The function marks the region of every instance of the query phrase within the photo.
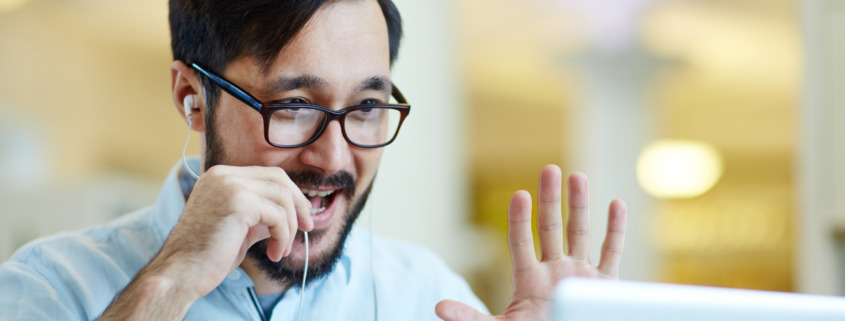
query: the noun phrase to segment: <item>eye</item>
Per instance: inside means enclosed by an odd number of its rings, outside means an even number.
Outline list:
[[[303,98],[287,98],[289,99],[284,99],[277,102],[284,104],[308,104],[308,101]]]
[[[358,104],[360,105],[377,104],[381,104],[381,101],[380,101],[376,99],[367,99],[362,101]]]

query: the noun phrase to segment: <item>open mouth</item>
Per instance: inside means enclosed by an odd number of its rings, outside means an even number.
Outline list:
[[[334,190],[316,190],[308,189],[300,187],[301,191],[308,199],[311,203],[312,207],[311,214],[316,215],[320,214],[326,210],[332,203],[341,190],[340,189]]]

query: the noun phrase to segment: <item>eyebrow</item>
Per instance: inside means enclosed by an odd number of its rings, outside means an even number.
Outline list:
[[[314,75],[307,74],[302,76],[292,77],[283,77],[277,80],[275,84],[271,88],[271,92],[289,91],[306,88],[320,89],[328,87],[328,83],[321,78]]]
[[[324,89],[329,86],[328,82],[318,76],[310,74],[293,77],[283,77],[278,79],[269,89],[270,92],[279,92],[290,91],[300,89]],[[363,81],[358,87],[356,91],[361,92],[371,90],[390,92],[392,88],[392,84],[388,78],[383,76],[373,76]]]
[[[390,80],[385,77],[381,76],[373,76],[364,81],[358,88],[358,92],[369,90],[384,91],[389,93],[392,88]]]

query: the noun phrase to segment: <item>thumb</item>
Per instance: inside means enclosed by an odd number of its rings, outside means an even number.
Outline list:
[[[438,303],[435,308],[436,315],[440,318],[446,321],[478,321],[486,319],[486,315],[465,304],[451,300],[443,300]]]

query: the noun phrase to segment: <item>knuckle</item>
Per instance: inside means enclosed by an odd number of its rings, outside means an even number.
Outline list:
[[[571,228],[567,231],[570,236],[577,237],[587,237],[591,234],[590,233],[589,229],[579,228]]]
[[[277,228],[275,237],[277,237],[279,242],[286,243],[288,239],[289,241],[290,236],[290,232],[288,229],[282,228]]]
[[[218,175],[220,176],[215,176],[219,181],[221,185],[227,188],[232,188],[237,189],[239,184],[238,183],[236,178],[228,175]]]
[[[538,197],[538,202],[543,203],[560,203],[562,200],[560,194],[554,194],[550,195],[546,194],[540,194]]]
[[[515,247],[520,247],[533,246],[533,239],[531,238],[519,238],[512,241],[511,240],[511,245]]]
[[[588,202],[576,201],[571,201],[570,204],[570,208],[574,209],[575,210],[585,210],[589,208],[589,204]]]
[[[276,216],[284,217],[285,216],[287,212],[286,208],[283,207],[276,204],[273,204],[271,205],[272,211],[271,215]]]
[[[274,181],[283,182],[291,182],[291,181],[285,170],[280,167],[272,167],[268,172],[269,176],[270,175],[269,179]]]
[[[227,166],[223,165],[214,165],[206,171],[206,173],[213,177],[216,177],[221,176],[225,174],[227,170],[226,169]]]
[[[289,207],[285,207],[285,211],[288,222],[293,223],[295,224],[297,219],[297,214],[298,214],[294,209]]]
[[[562,222],[557,222],[553,223],[541,224],[539,228],[543,231],[547,232],[551,232],[558,231],[563,229],[563,225]]]
[[[508,219],[509,225],[518,225],[526,223],[530,223],[530,218],[522,217],[516,217],[512,215]]]
[[[228,217],[231,219],[239,221],[240,223],[250,227],[257,225],[261,220],[261,214],[259,210],[250,210],[246,211],[235,211],[235,217]]]
[[[254,199],[253,194],[248,191],[244,189],[235,188],[229,192],[229,198],[231,202],[237,205],[248,204],[253,203]]]
[[[283,168],[279,167],[272,167],[274,174],[284,176],[282,177],[287,177],[286,171]]]
[[[614,236],[624,236],[624,235],[626,232],[626,228],[623,226],[619,227],[615,227],[611,226],[608,230],[608,234],[610,234]]]
[[[562,259],[564,257],[562,253],[558,252],[554,252],[552,253],[548,253],[544,255],[544,260],[547,261],[558,261]]]
[[[621,256],[623,252],[623,250],[624,249],[613,246],[605,246],[603,250],[604,255],[615,256]]]

